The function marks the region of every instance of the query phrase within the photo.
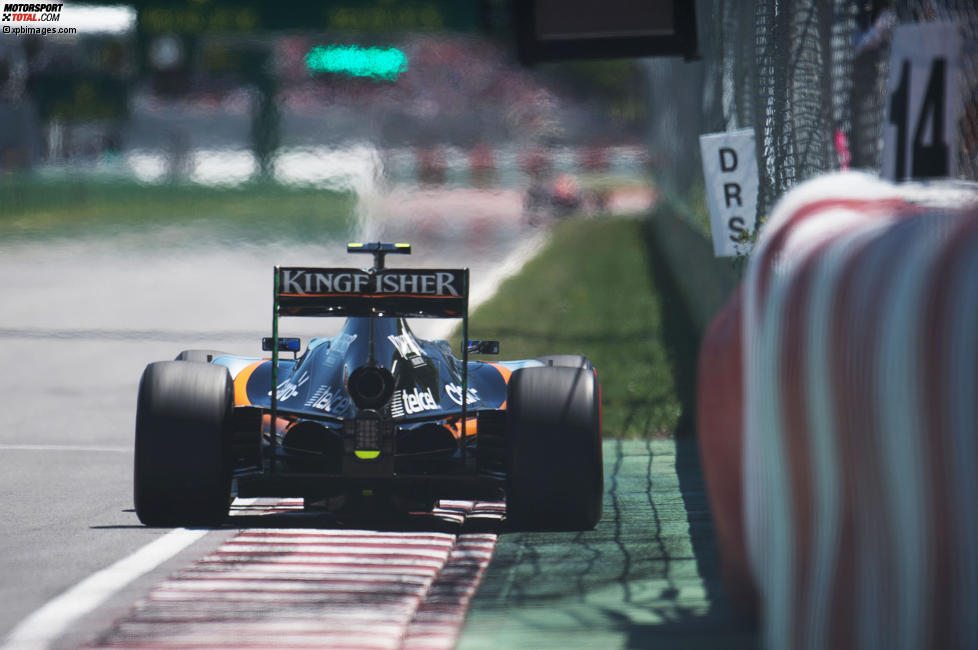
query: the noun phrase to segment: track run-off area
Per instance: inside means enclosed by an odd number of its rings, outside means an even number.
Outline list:
[[[163,231],[151,237],[4,244],[0,260],[0,349],[9,370],[0,376],[0,404],[7,426],[0,428],[0,504],[0,572],[0,648],[158,647],[497,648],[754,647],[754,635],[739,624],[720,594],[708,508],[692,441],[605,441],[605,516],[595,530],[578,533],[519,533],[506,530],[501,503],[442,502],[435,514],[349,527],[290,501],[235,501],[228,524],[217,530],[153,529],[140,525],[132,508],[132,449],[136,394],[140,373],[148,362],[172,358],[183,348],[213,348],[257,356],[269,323],[271,269],[274,264],[348,265],[341,243],[256,246],[173,245],[181,236]],[[472,269],[473,301],[486,298],[540,246],[546,235],[516,233],[494,244],[491,255],[461,245],[427,250],[416,243],[410,265],[467,266]],[[282,334],[307,336],[329,332],[286,329]]]

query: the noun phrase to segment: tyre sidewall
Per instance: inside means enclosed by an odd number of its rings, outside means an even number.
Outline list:
[[[507,517],[513,527],[524,529],[590,529],[602,516],[603,476],[601,447],[600,392],[595,373],[582,367],[521,368],[510,379],[507,412]]]
[[[230,498],[230,426],[233,403],[233,386],[226,368],[198,362],[175,361],[150,364],[144,372],[140,385],[137,407],[134,476],[134,499],[139,520],[151,525],[215,525],[226,516]]]

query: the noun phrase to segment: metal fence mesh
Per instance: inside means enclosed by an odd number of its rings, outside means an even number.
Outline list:
[[[649,132],[650,149],[655,152],[659,181],[665,194],[687,200],[702,177],[698,140],[700,134],[742,128],[755,129],[759,167],[758,215],[765,215],[778,197],[790,187],[814,175],[844,166],[880,172],[891,32],[897,24],[954,20],[960,25],[964,43],[960,83],[962,107],[959,123],[959,177],[978,181],[978,4],[973,0],[897,0],[889,5],[880,1],[834,0],[703,0],[697,4],[702,60],[691,63],[668,60],[649,60],[646,64],[652,92]]]

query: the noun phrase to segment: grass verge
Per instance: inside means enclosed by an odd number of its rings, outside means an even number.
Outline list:
[[[170,226],[206,227],[233,236],[241,234],[264,239],[300,239],[349,231],[355,210],[355,195],[349,193],[258,182],[227,188],[182,184],[145,185],[129,181],[77,179],[68,178],[48,179],[27,175],[0,176],[0,238],[6,239],[112,233]]]
[[[548,246],[471,316],[470,338],[501,339],[502,359],[531,358],[546,354],[565,353],[586,355],[596,365],[602,387],[605,432],[606,436],[640,437],[672,434],[682,411],[673,378],[671,357],[664,342],[662,303],[651,277],[642,219],[615,218],[564,222],[557,227]]]

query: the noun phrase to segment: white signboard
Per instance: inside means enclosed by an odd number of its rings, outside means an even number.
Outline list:
[[[958,122],[961,100],[958,84],[962,43],[958,26],[953,22],[901,25],[894,30],[890,57],[882,171],[883,177],[893,180],[952,177],[957,174]]]
[[[703,163],[707,201],[711,218],[711,228],[715,257],[732,256],[749,251],[749,244],[744,241],[746,237],[755,228],[758,179],[754,130],[748,129],[722,133],[701,135],[700,142]]]

